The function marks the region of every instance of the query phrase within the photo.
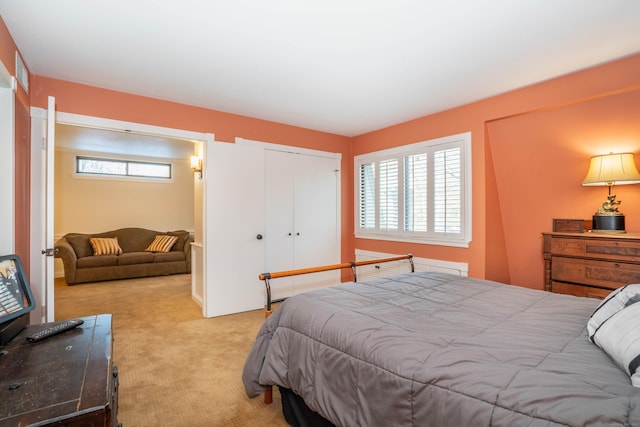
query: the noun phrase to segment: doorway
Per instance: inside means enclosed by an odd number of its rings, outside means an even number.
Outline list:
[[[126,141],[134,137],[145,140],[141,149],[149,148],[149,141],[157,142],[164,141],[157,146],[166,148],[170,145],[167,141],[177,142],[187,144],[187,151],[195,152],[196,148],[208,142],[213,142],[213,135],[127,122],[59,112],[56,116],[56,130],[61,129],[66,132],[88,135],[109,132],[112,137]],[[52,317],[54,300],[54,285],[47,282],[44,257],[33,257],[32,262],[32,287],[36,293],[42,296],[41,305],[42,321],[54,321]],[[43,131],[46,126],[46,110],[32,109],[32,147],[38,153],[32,156],[33,169],[37,169],[42,162],[43,152],[41,139],[45,138]],[[41,172],[32,184],[32,199],[41,199],[49,183],[41,179]],[[35,206],[31,225],[37,227],[45,221],[45,212]],[[202,245],[202,236],[198,231],[202,227],[198,224],[194,224],[195,241]],[[86,147],[92,147],[94,151],[101,143],[95,141],[90,143],[85,141]],[[203,191],[205,185],[196,185],[194,180],[194,191]],[[113,147],[127,142],[112,142],[105,145]],[[194,218],[204,218],[203,213],[197,213]],[[129,143],[127,153],[131,152],[132,147]],[[197,272],[197,276],[202,276],[204,272]],[[200,209],[194,201],[195,209]],[[195,199],[202,197],[195,195]]]

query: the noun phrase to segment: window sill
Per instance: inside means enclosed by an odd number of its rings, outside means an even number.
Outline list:
[[[414,238],[403,236],[368,233],[355,232],[355,238],[363,239],[378,240],[420,244],[467,248],[469,247],[470,240],[460,239],[455,240],[451,239],[423,238]]]

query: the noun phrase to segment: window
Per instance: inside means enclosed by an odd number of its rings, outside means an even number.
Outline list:
[[[471,133],[460,134],[363,155],[355,157],[356,185],[356,237],[468,247],[471,234]]]
[[[115,159],[94,158],[88,157],[76,156],[76,172],[81,174],[112,176],[136,177],[166,179],[171,179],[171,164],[167,163],[161,163],[134,161]]]

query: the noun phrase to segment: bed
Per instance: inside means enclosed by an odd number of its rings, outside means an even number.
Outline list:
[[[264,322],[246,360],[242,376],[247,396],[256,397],[273,385],[293,394],[329,425],[344,426],[640,426],[640,368],[637,372],[640,321],[639,284],[603,301],[545,292],[478,279],[433,272],[404,274],[357,283],[348,283],[291,297],[282,303]],[[622,323],[616,320],[624,312]]]

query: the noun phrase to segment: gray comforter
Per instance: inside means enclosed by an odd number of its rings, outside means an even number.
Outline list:
[[[299,295],[287,300],[265,321],[249,354],[243,372],[243,380],[248,397],[258,396],[264,389],[263,385],[279,385],[290,389],[302,397],[310,408],[338,426],[558,426],[608,426],[613,425],[640,426],[640,388],[633,387],[628,376],[603,351],[587,339],[586,323],[598,300],[555,294],[469,278],[437,273],[413,273],[353,284],[347,284]]]

